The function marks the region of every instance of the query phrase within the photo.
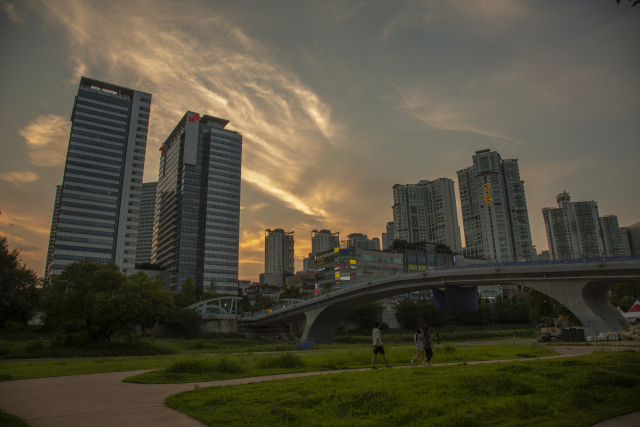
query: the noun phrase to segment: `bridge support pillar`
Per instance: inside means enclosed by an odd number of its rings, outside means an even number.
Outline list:
[[[586,335],[597,335],[601,332],[616,331],[630,326],[629,321],[621,315],[618,311],[609,301],[608,293],[614,283],[609,282],[598,282],[583,280],[555,280],[542,282],[518,282],[523,286],[531,288],[551,297],[561,303],[575,315],[584,326]]]
[[[339,307],[335,306],[324,306],[315,308],[305,312],[306,320],[302,340],[313,339],[316,344],[331,344],[336,331],[341,321],[350,309]]]

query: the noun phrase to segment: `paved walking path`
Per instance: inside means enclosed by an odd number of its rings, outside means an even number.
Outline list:
[[[193,390],[195,384],[204,387],[244,384],[281,379],[317,375],[325,375],[343,372],[366,371],[370,368],[362,369],[299,373],[209,382],[181,384],[134,384],[121,382],[125,378],[142,373],[148,370],[10,381],[0,383],[0,408],[23,418],[33,427],[91,427],[131,426],[138,427],[203,426],[202,423],[164,406],[165,399],[169,396],[184,391]],[[569,357],[586,354],[602,348],[608,351],[629,350],[623,347],[567,346],[556,346],[555,350],[563,354],[538,359]],[[610,423],[617,420],[619,424],[599,424],[598,427],[617,427],[638,426],[637,419],[631,414],[606,422]],[[468,365],[506,362],[511,360],[468,362]],[[516,359],[520,361],[535,359]]]

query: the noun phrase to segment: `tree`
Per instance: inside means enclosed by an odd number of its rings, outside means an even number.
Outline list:
[[[359,327],[367,329],[369,328],[373,328],[374,323],[381,317],[384,310],[384,307],[382,303],[378,301],[374,301],[363,305],[357,308],[346,315],[344,319],[350,321],[357,323]]]
[[[89,339],[95,341],[108,341],[114,333],[132,323],[161,313],[174,306],[173,294],[165,289],[162,280],[158,277],[152,279],[142,271],[128,277],[113,263],[101,264],[80,260],[67,265],[62,273],[51,280],[50,292],[45,301],[45,321],[49,323],[79,321],[84,325]]]
[[[162,323],[166,328],[169,334],[180,337],[197,335],[199,333],[202,322],[202,316],[195,310],[179,307],[175,307],[170,309],[162,315],[161,320]]]
[[[270,309],[272,307],[276,304],[275,300],[270,297],[266,296],[262,296],[257,299],[255,303],[251,308],[251,311],[258,311],[266,309]]]
[[[406,240],[402,239],[395,239],[392,244],[392,249],[397,250],[403,249],[403,248],[409,244]]]
[[[182,285],[180,292],[176,295],[175,300],[176,306],[184,308],[195,303],[196,301],[195,296],[195,284],[191,278],[189,277]]]
[[[32,318],[40,302],[41,288],[39,288],[41,281],[33,270],[27,268],[22,264],[20,256],[20,251],[16,249],[9,251],[8,239],[4,236],[0,236],[0,327],[4,326],[5,322],[8,320],[19,322],[25,324]]]
[[[421,327],[424,322],[423,309],[418,303],[408,298],[406,298],[397,302],[394,307],[396,310],[396,318],[403,327],[409,329],[416,329]]]
[[[620,283],[616,284],[611,288],[609,297],[612,304],[617,307],[618,306],[624,311],[628,311],[632,307],[636,300],[640,300],[640,281],[635,283]]]
[[[572,323],[578,325],[582,324],[581,323],[578,318],[565,307],[563,306],[556,300],[531,288],[525,288],[526,294],[526,303],[529,308],[529,317],[532,322],[538,322],[541,317],[556,317],[559,315],[569,315]]]
[[[302,294],[301,289],[294,285],[286,286],[280,296],[281,299],[297,299],[301,298]]]
[[[437,243],[435,248],[437,252],[441,252],[449,254],[451,254],[453,253],[448,245],[441,243]]]

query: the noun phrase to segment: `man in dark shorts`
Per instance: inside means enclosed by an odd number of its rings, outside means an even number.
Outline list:
[[[379,369],[375,366],[375,362],[378,352],[382,355],[384,363],[385,363],[385,367],[389,368],[390,367],[387,363],[385,352],[383,347],[382,342],[388,342],[381,338],[380,328],[380,322],[376,322],[374,326],[375,326],[372,332],[373,334],[373,350],[372,365],[372,369]]]
[[[432,347],[433,344],[431,340],[431,336],[429,332],[428,331],[428,326],[425,326],[424,331],[423,341],[427,366],[431,366],[430,361],[433,356],[433,352]],[[424,365],[424,360],[423,362],[423,367]]]

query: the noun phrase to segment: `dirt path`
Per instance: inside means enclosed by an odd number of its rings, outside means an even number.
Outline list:
[[[184,391],[193,390],[195,383],[183,384],[155,384],[151,385],[123,383],[122,379],[148,371],[131,371],[126,372],[34,379],[4,382],[0,382],[0,408],[23,418],[33,427],[83,427],[88,426],[103,427],[120,426],[125,427],[204,426],[200,422],[163,406],[168,396]],[[329,371],[279,375],[210,382],[196,383],[202,387],[220,386],[242,384],[313,375],[324,375],[342,372],[352,372],[357,370]],[[629,348],[608,346],[604,347],[588,346],[558,346],[554,348],[563,355],[543,358],[557,358],[588,354],[598,349],[610,351],[629,350]],[[613,424],[618,427],[635,426],[636,418],[626,416],[630,423]],[[468,362],[468,364],[501,363],[508,360],[496,361]]]

